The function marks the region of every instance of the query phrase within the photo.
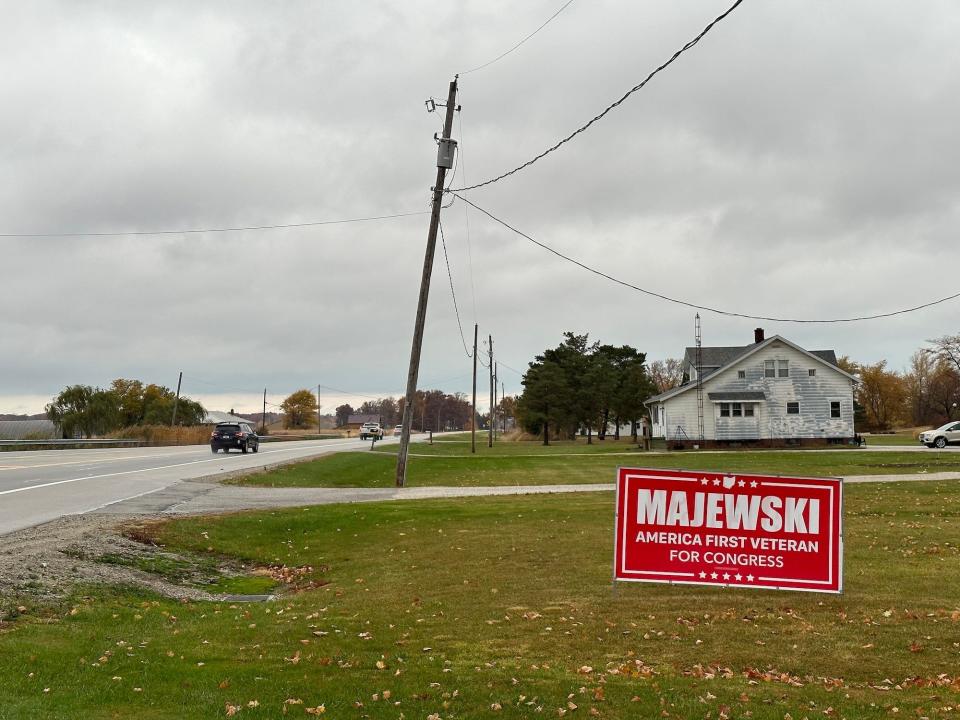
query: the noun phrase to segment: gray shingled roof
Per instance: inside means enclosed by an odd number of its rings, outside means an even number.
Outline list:
[[[758,401],[766,399],[763,391],[726,391],[724,392],[708,392],[708,398],[712,401]]]
[[[732,362],[752,348],[754,344],[744,346],[734,347],[703,347],[701,351],[702,367],[706,370],[720,368]],[[837,358],[834,350],[811,350],[810,353],[837,367]],[[684,357],[684,362],[696,367],[696,347],[686,347]]]
[[[778,335],[770,337],[759,343],[754,343],[740,347],[701,347],[701,355],[703,374],[703,381],[707,381],[721,371],[722,368],[757,349],[776,340],[784,342],[801,352],[807,353],[838,369],[837,371],[856,381],[854,377],[838,366],[835,351],[829,350],[808,351]],[[658,394],[645,400],[643,404],[647,405],[686,391],[697,384],[688,380],[676,387]],[[695,364],[696,347],[686,347],[684,358],[684,374],[686,378],[686,368],[688,364]]]
[[[835,366],[838,366],[836,354],[834,350],[811,350],[810,353]]]
[[[701,354],[702,365],[704,369],[718,368],[728,364],[747,351],[752,345],[747,346],[725,347],[702,347]],[[685,349],[684,362],[696,367],[696,347],[688,347]]]

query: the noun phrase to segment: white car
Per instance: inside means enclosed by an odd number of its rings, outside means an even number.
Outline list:
[[[383,438],[384,433],[380,423],[374,422],[363,423],[360,429],[360,439],[365,440],[369,438],[373,438],[379,440]]]
[[[403,428],[402,424],[400,424],[395,426],[393,433],[393,435],[398,437],[402,434],[402,430]]]
[[[923,432],[919,436],[920,443],[932,448],[938,448],[942,449],[951,443],[960,443],[960,422],[950,422],[937,429]]]

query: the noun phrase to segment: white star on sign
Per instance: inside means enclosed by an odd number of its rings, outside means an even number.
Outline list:
[[[735,580],[739,582],[740,581],[744,578],[743,577],[741,574],[737,573],[734,577],[735,577]]]
[[[729,580],[730,578],[730,574],[728,573],[724,573],[723,575],[723,579],[725,580]]]
[[[756,481],[751,481],[750,483],[750,487],[752,488],[756,488],[758,484]]]
[[[700,579],[705,579],[707,575],[705,571],[700,571],[699,576]]]
[[[746,485],[745,481],[741,479],[741,480],[738,481],[738,486],[742,488]]]
[[[708,479],[705,477],[701,479],[701,485],[702,485],[706,486],[708,483]]]
[[[748,574],[747,576],[747,580],[748,582],[752,582],[754,580],[754,576],[752,574]]]
[[[718,574],[716,572],[712,572],[710,575],[711,579],[715,580],[718,578]]]
[[[714,479],[713,481],[713,485],[715,486],[719,486],[721,481],[719,480],[721,479]]]

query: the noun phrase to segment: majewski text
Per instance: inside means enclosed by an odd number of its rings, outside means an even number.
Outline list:
[[[761,530],[772,533],[794,533],[800,535],[817,535],[820,528],[820,503],[819,499],[739,494],[657,489],[638,489],[637,524],[664,527],[704,528],[749,531]]]

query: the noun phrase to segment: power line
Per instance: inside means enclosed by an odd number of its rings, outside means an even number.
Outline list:
[[[441,240],[451,293],[459,331],[464,350],[468,358],[472,358],[472,354],[468,348],[464,336],[456,298],[452,276],[446,244],[444,235],[442,221],[439,226]]]
[[[569,0],[536,29],[511,48],[489,61],[472,69],[461,72],[460,75],[465,75],[485,68],[495,63],[513,52],[542,30],[547,25],[567,8],[575,0]]]
[[[191,383],[199,383],[210,387],[221,392],[219,394],[262,394],[262,389],[253,390],[251,389],[241,389],[234,387],[229,387],[219,383],[213,382],[191,375],[184,374],[183,379]],[[185,390],[188,383],[184,383]]]
[[[821,324],[845,323],[881,319],[910,313],[946,302],[960,297],[960,292],[915,306],[889,312],[845,318],[817,319],[804,319],[763,316],[729,311],[682,300],[637,286],[589,266],[533,238],[505,222],[461,195],[456,196],[499,224],[547,251],[589,272],[620,285],[668,302],[685,306],[726,316],[775,322]]]
[[[499,365],[513,372],[522,377],[526,374],[511,367],[505,363],[501,360],[498,359]]]
[[[449,377],[441,379],[432,379],[428,381],[422,381],[420,384],[425,388],[429,385],[440,385],[451,382],[455,380],[461,380],[470,379],[472,375],[457,375],[459,376]],[[428,392],[424,389],[421,389],[420,392]]]
[[[190,234],[215,233],[298,228],[372,221],[407,217],[428,214],[429,210],[403,213],[345,219],[314,221],[298,223],[212,228],[198,228],[171,230],[140,231],[98,232],[33,233],[0,233],[1,238],[45,238],[151,236]]]
[[[698,43],[714,26],[725,18],[740,5],[743,0],[736,0],[727,10],[712,21],[695,37],[674,53],[669,59],[647,75],[644,80],[629,90],[619,99],[613,103],[589,121],[555,144],[530,160],[515,168],[489,180],[477,184],[454,189],[450,192],[460,192],[476,189],[499,181],[528,167],[559,148],[587,129],[621,104],[634,93],[641,89],[655,76],[675,61],[678,57]]]
[[[318,384],[318,387],[335,392],[346,395],[355,396],[373,400],[380,400],[384,398],[380,397],[375,397],[359,393],[348,391],[324,385]]]

